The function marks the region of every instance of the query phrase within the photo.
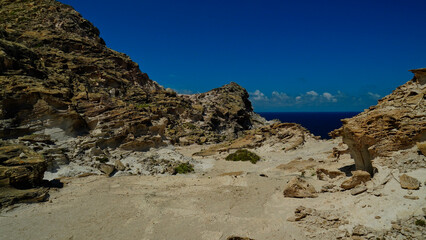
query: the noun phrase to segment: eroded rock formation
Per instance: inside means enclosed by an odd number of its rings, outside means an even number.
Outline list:
[[[229,151],[235,149],[269,147],[273,146],[278,149],[282,149],[286,151],[290,151],[304,145],[303,144],[308,140],[316,139],[317,138],[306,129],[300,125],[295,123],[285,123],[278,122],[274,123],[243,132],[242,136],[234,140],[213,146],[207,149],[197,153],[194,155],[203,156],[207,156],[215,154],[217,152]]]
[[[126,55],[109,49],[99,34],[99,30],[71,7],[53,0],[29,1],[20,1],[0,0],[0,81],[2,88],[0,92],[0,138],[19,145],[24,145],[40,153],[46,161],[48,170],[57,171],[58,165],[73,163],[88,166],[106,171],[105,164],[111,156],[109,152],[118,149],[125,151],[144,151],[169,144],[184,145],[198,143],[213,143],[236,138],[245,130],[250,129],[266,120],[254,113],[246,90],[237,84],[232,83],[205,93],[191,96],[178,94],[172,90],[164,88],[140,71],[139,66]],[[123,153],[116,153],[114,160],[122,160]]]
[[[124,54],[116,52],[108,48],[100,37],[98,29],[69,6],[50,0],[36,1],[1,1],[0,42],[0,80],[3,87],[0,98],[0,138],[15,138],[48,128],[59,127],[72,136],[89,134],[98,139],[96,143],[100,148],[117,147],[133,150],[145,150],[151,147],[158,147],[168,141],[179,144],[214,142],[235,138],[242,130],[250,129],[255,123],[255,117],[245,89],[234,83],[213,90],[207,93],[190,96],[177,95],[173,90],[165,89],[150,79],[147,74],[140,71],[139,66]]]
[[[44,158],[29,148],[22,145],[12,144],[11,145],[0,143],[0,207],[4,207],[13,203],[25,201],[40,201],[44,199],[46,195],[46,189],[40,188],[35,188],[41,186],[44,173],[47,167],[47,164]]]
[[[421,69],[411,70],[415,75],[414,78],[396,89],[389,95],[380,100],[376,106],[373,106],[356,116],[352,118],[342,120],[343,127],[331,133],[332,136],[343,136],[343,142],[347,144],[350,150],[351,156],[354,158],[357,170],[364,170],[372,174],[373,172],[372,159],[379,156],[389,156],[392,152],[413,147],[418,142],[426,141],[426,106],[425,102],[426,86],[426,68]]]

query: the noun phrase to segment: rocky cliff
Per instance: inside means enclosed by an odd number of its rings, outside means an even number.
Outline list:
[[[342,120],[344,126],[330,134],[334,136],[342,136],[344,141],[349,147],[352,156],[355,160],[356,168],[360,170],[365,170],[373,174],[372,160],[377,157],[390,157],[395,151],[412,148],[415,145],[426,140],[426,107],[425,103],[426,89],[426,68],[411,70],[414,74],[414,78],[396,89],[389,95],[380,100],[376,106],[373,106],[356,116],[352,118]],[[415,159],[411,159],[414,168],[424,166],[424,160],[416,163]],[[394,158],[386,163],[389,165],[396,165],[403,160]]]
[[[206,93],[193,96],[178,95],[172,90],[163,88],[138,69],[140,67],[124,54],[116,52],[108,48],[99,36],[99,30],[86,20],[71,7],[52,0],[41,1],[0,1],[0,80],[3,87],[0,97],[0,137],[5,138],[14,138],[30,134],[45,128],[59,127],[72,136],[85,135],[89,134],[100,139],[97,143],[100,147],[118,147],[128,143],[124,148],[130,148],[131,142],[142,137],[161,136],[161,141],[170,140],[174,143],[200,142],[198,139],[187,140],[182,138],[181,127],[200,136],[207,135],[205,141],[222,141],[224,130],[226,138],[236,137],[241,130],[249,129],[254,125],[252,109],[247,92],[237,84],[233,83]]]
[[[18,1],[0,0],[0,81],[2,88],[0,92],[0,138],[8,144],[24,145],[38,152],[47,163],[47,168],[54,171],[58,164],[67,164],[73,161],[96,157],[100,159],[107,159],[111,150],[120,149],[127,151],[145,151],[151,148],[171,144],[183,145],[197,143],[217,142],[238,137],[243,130],[249,129],[265,120],[254,113],[246,90],[234,82],[206,93],[190,96],[177,94],[173,90],[164,88],[149,78],[147,74],[140,71],[138,64],[133,62],[128,56],[108,48],[103,39],[99,37],[99,30],[71,7],[53,0],[25,0]],[[1,164],[10,161],[5,156]],[[2,174],[0,179],[9,179],[6,175]]]

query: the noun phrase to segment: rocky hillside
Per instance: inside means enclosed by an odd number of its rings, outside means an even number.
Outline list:
[[[372,160],[377,157],[389,157],[397,151],[411,148],[416,145],[421,146],[426,139],[426,106],[425,102],[426,94],[426,68],[411,70],[415,75],[414,78],[396,89],[389,95],[380,100],[376,106],[373,106],[353,118],[343,120],[343,127],[330,133],[335,136],[342,136],[344,141],[349,147],[352,156],[355,160],[356,168],[360,170],[365,170],[373,174],[373,169]],[[416,169],[420,167],[426,167],[424,159],[406,159],[410,162],[405,162],[403,157],[399,157],[386,160],[386,164],[396,168],[400,165],[407,169],[408,168]]]
[[[181,128],[186,126],[198,136],[207,135],[205,141],[220,141],[223,137],[223,131],[232,128],[231,134],[224,135],[231,138],[240,131],[251,128],[252,124],[251,113],[252,109],[246,91],[235,83],[231,85],[197,96],[196,99],[179,96],[170,89],[166,90],[153,81],[144,73],[139,70],[139,66],[124,54],[116,52],[106,47],[105,43],[99,36],[99,30],[86,20],[71,7],[52,0],[41,1],[0,1],[0,78],[3,88],[0,98],[0,137],[5,138],[14,138],[32,133],[48,127],[59,127],[72,136],[89,134],[102,135],[102,140],[97,144],[101,147],[117,147],[127,143],[126,149],[139,143],[128,143],[134,140],[159,135],[161,139],[153,142],[171,141],[179,144]],[[199,104],[210,101],[202,98],[215,94],[221,95],[204,110]],[[204,120],[204,124],[194,129],[190,123]],[[198,142],[197,138],[183,141]]]
[[[53,0],[0,0],[0,81],[2,88],[0,92],[0,138],[4,141],[3,145],[18,149],[19,155],[25,149],[37,151],[47,163],[47,168],[54,171],[58,164],[68,164],[73,161],[92,159],[96,156],[100,160],[110,157],[109,151],[120,149],[124,151],[145,151],[151,148],[170,144],[181,145],[219,142],[240,136],[241,132],[262,123],[264,120],[254,113],[246,90],[237,84],[232,83],[205,93],[192,96],[176,94],[173,90],[164,88],[149,78],[147,74],[140,71],[138,64],[133,62],[128,56],[108,48],[103,39],[99,37],[99,30],[71,7]],[[17,157],[6,152],[8,148],[0,149],[0,186],[9,186],[11,174],[5,174],[11,166],[10,156]],[[44,176],[39,174],[36,183]]]

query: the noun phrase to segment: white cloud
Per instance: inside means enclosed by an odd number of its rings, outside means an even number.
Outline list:
[[[295,99],[296,101],[300,101],[302,97],[301,96],[297,96]]]
[[[380,99],[380,95],[376,93],[368,92],[368,95],[374,99],[377,99],[375,100]]]
[[[318,93],[312,90],[312,91],[307,92],[306,95],[314,97],[318,96]]]
[[[274,91],[272,92],[272,96],[279,100],[287,100],[291,98],[286,94],[286,93]]]
[[[328,101],[333,102],[337,102],[337,98],[331,94],[327,92],[325,92],[321,95]]]
[[[268,96],[267,98],[264,93],[263,93],[259,90],[255,90],[255,92],[249,94],[251,95],[253,100],[256,101],[266,101],[268,100]]]

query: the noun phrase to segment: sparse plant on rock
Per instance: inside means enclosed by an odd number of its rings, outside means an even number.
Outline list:
[[[415,225],[424,227],[425,225],[426,227],[426,224],[424,220],[416,220],[415,223]]]
[[[254,164],[261,159],[260,158],[257,154],[244,149],[239,149],[241,150],[237,150],[235,153],[229,154],[226,158],[226,160],[231,161],[249,161]]]
[[[183,163],[179,164],[176,168],[175,166],[173,175],[180,174],[184,174],[192,172],[194,172],[194,169],[192,164],[188,163]]]

